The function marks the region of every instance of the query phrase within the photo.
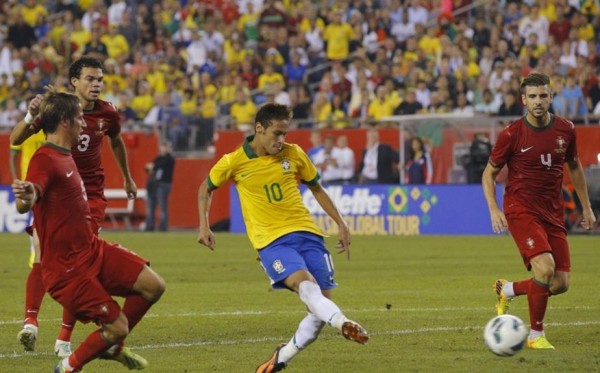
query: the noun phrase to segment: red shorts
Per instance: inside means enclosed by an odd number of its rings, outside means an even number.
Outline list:
[[[112,323],[118,316],[121,310],[120,306],[113,300],[112,296],[127,296],[131,294],[133,286],[144,266],[149,264],[145,259],[117,244],[110,243],[98,238],[96,242],[99,246],[99,252],[98,265],[83,273],[76,275],[67,282],[66,286],[51,291],[50,295],[81,322]]]
[[[562,226],[545,222],[531,214],[523,213],[514,213],[506,216],[510,233],[518,247],[526,268],[531,271],[531,266],[530,262],[532,258],[540,254],[547,252],[551,253],[555,262],[555,269],[566,272],[570,272],[570,253],[566,235],[566,229]]]
[[[101,197],[94,198],[88,199],[88,203],[90,210],[92,221],[92,229],[94,233],[98,233],[101,225],[104,221],[105,217],[105,211],[108,203],[106,199]]]

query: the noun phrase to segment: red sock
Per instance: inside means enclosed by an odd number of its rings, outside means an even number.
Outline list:
[[[528,290],[527,295],[529,306],[530,321],[531,325],[530,326],[532,330],[543,331],[543,322],[547,306],[549,295],[549,284],[542,284],[533,280]]]
[[[131,332],[154,303],[146,300],[139,294],[134,294],[127,297],[124,303],[122,310],[128,320],[129,331]]]
[[[45,290],[41,274],[41,267],[39,263],[34,263],[26,282],[25,307],[25,313],[24,324],[32,324],[38,326],[37,318],[42,301],[45,294]]]
[[[516,296],[523,295],[527,294],[527,292],[533,279],[534,278],[530,278],[528,279],[516,282],[513,282],[513,290]]]
[[[70,312],[63,308],[63,312],[62,323],[60,331],[57,339],[67,342],[70,342],[72,334],[76,321],[76,319]]]
[[[107,341],[106,341],[102,335],[101,331],[100,329],[91,333],[78,347],[70,356],[68,361],[71,366],[76,369],[81,369],[85,364],[94,359],[107,350],[112,345]]]

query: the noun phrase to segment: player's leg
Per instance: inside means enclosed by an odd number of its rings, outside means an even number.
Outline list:
[[[34,263],[26,281],[25,304],[25,312],[23,325],[23,329],[18,333],[17,338],[20,343],[24,346],[25,351],[34,351],[38,330],[38,314],[45,294],[45,290],[41,274],[40,259],[40,250],[39,237],[34,229],[32,234],[35,256]]]
[[[547,252],[531,258],[532,271],[534,276],[527,291],[527,297],[529,306],[530,324],[530,333],[527,344],[529,348],[542,349],[552,349],[554,348],[545,338],[543,323],[547,307],[548,300],[550,293],[550,285],[554,276],[555,263],[551,254]]]
[[[56,368],[56,372],[72,372],[80,370],[85,364],[94,359],[99,357],[113,345],[123,340],[127,335],[129,331],[127,319],[118,304],[104,288],[97,278],[81,277],[72,278],[68,285],[61,287],[59,291],[51,293],[52,297],[71,313],[83,322],[92,321],[101,325],[101,328],[93,332],[75,349],[71,355],[60,361]]]
[[[358,324],[346,318],[339,308],[331,299],[332,289],[335,285],[333,278],[333,267],[329,253],[324,247],[322,238],[312,235],[306,240],[305,233],[289,235],[260,251],[261,263],[270,278],[275,288],[285,287],[298,293],[301,299],[306,305],[310,313],[301,322],[294,336],[287,344],[278,346],[269,360],[260,365],[255,372],[259,373],[276,372],[284,368],[291,359],[315,340],[323,327],[326,323],[340,330],[346,338],[362,343],[366,343],[368,336],[365,330]],[[286,277],[285,273],[293,273]]]
[[[68,357],[71,353],[71,337],[77,320],[68,310],[63,308],[63,313],[61,327],[59,334],[55,342],[54,352],[57,356],[62,357]]]
[[[55,372],[66,373],[79,371],[84,365],[105,353],[112,345],[117,344],[127,336],[128,330],[127,319],[123,313],[119,312],[117,318],[113,321],[109,323],[102,323],[101,328],[91,333],[78,347],[72,354],[61,361],[57,366]]]
[[[153,304],[157,302],[165,291],[165,284],[163,279],[147,265],[147,261],[128,250],[118,245],[102,241],[104,254],[102,272],[103,284],[110,294],[125,297],[125,301],[122,310],[127,319],[130,333],[139,322]],[[130,369],[141,369],[148,365],[146,360],[134,353],[122,343],[114,345],[100,357],[118,361]]]

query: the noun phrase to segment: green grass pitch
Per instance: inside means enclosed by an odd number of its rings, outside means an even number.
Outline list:
[[[557,351],[525,350],[510,358],[495,357],[482,343],[482,328],[493,315],[495,300],[491,286],[495,278],[521,279],[529,277],[509,236],[479,237],[443,236],[414,237],[357,236],[352,238],[352,256],[350,262],[333,250],[335,236],[327,239],[333,253],[338,286],[333,297],[347,316],[361,323],[370,332],[371,340],[363,346],[347,341],[332,328],[326,327],[317,341],[292,361],[285,372],[345,372],[585,372],[600,371],[600,299],[597,285],[600,259],[600,236],[571,236],[572,266],[571,289],[566,294],[550,298],[545,332]],[[215,253],[196,243],[194,233],[153,234],[105,232],[102,237],[120,243],[150,260],[154,269],[166,279],[167,290],[162,299],[130,335],[127,344],[150,361],[146,372],[190,373],[195,372],[253,372],[257,365],[268,358],[276,345],[289,340],[305,313],[303,304],[289,291],[272,291],[247,238],[241,235],[218,234]],[[24,285],[27,274],[28,241],[25,235],[0,234],[0,372],[51,372],[58,361],[52,350],[60,322],[61,308],[47,296],[44,300],[40,316],[40,333],[35,353],[25,353],[16,340],[23,312]],[[94,361],[86,366],[85,373],[127,371],[116,362]],[[527,300],[523,297],[512,301],[511,312],[528,323]],[[78,344],[95,326],[78,324],[74,334],[74,344]]]

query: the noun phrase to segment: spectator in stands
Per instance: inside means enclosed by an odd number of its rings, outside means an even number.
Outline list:
[[[340,171],[340,182],[343,184],[347,184],[351,183],[355,181],[355,154],[353,150],[348,146],[348,139],[346,135],[340,135],[337,139],[336,143],[338,151],[337,162],[338,167]]]
[[[482,102],[475,105],[475,112],[487,114],[494,115],[498,114],[499,106],[492,93],[491,89],[486,88],[483,92],[482,98]]]
[[[159,218],[158,231],[167,231],[169,214],[168,205],[169,196],[172,188],[173,175],[175,164],[175,159],[172,154],[171,144],[165,141],[160,143],[159,154],[151,163],[147,163],[145,167],[148,174],[147,189],[146,225],[145,231],[155,231],[155,212],[157,206],[159,209]]]
[[[405,168],[405,184],[431,184],[433,175],[433,167],[431,157],[425,146],[424,141],[419,137],[413,137],[411,141],[411,146]]]
[[[581,121],[583,117],[587,115],[589,111],[582,91],[580,86],[577,84],[574,76],[567,76],[565,87],[563,89],[563,96],[567,105],[567,109],[566,116],[570,118],[574,121]]]
[[[409,115],[418,113],[423,107],[416,99],[416,93],[414,88],[409,89],[405,99],[400,104],[394,111],[394,115]]]
[[[90,35],[90,41],[85,44],[84,51],[84,55],[88,55],[95,58],[99,59],[103,61],[108,57],[108,50],[105,44],[101,40],[101,32],[98,26],[94,26],[91,30]]]
[[[393,101],[388,98],[388,93],[387,88],[383,85],[379,85],[376,90],[376,97],[369,103],[368,110],[368,116],[375,121],[378,121],[382,119],[387,117],[392,116],[395,109]]]
[[[313,125],[302,120],[307,120],[310,116],[311,99],[307,89],[305,86],[301,86],[290,90],[290,97],[291,105],[293,113],[293,119],[304,121],[298,124],[298,128],[309,128]]]
[[[339,150],[335,145],[335,139],[333,135],[326,135],[324,139],[324,144],[321,150],[315,154],[313,162],[315,165],[321,176],[321,180],[323,184],[337,184],[341,183],[341,170],[338,163],[339,159]]]
[[[252,123],[256,114],[257,110],[256,106],[248,96],[244,90],[239,90],[236,94],[236,100],[231,106],[230,113],[233,118],[234,124],[234,128],[244,132],[248,131],[252,129]]]
[[[347,58],[349,54],[349,43],[354,37],[354,33],[351,26],[343,21],[343,14],[341,10],[335,10],[332,15],[331,23],[326,26],[323,34],[323,38],[327,43],[326,57],[330,60],[343,60]]]
[[[379,134],[378,130],[374,128],[370,128],[366,134],[366,145],[364,150],[359,168],[358,182],[362,184],[390,184],[398,182],[398,170],[396,166],[399,159],[398,153],[390,146],[379,142]]]
[[[137,91],[131,102],[131,107],[136,113],[139,118],[144,118],[148,113],[154,104],[154,100],[152,96],[149,84],[145,81],[140,81],[137,86]]]
[[[320,91],[315,94],[313,103],[311,107],[311,114],[313,119],[319,124],[316,125],[320,128],[324,128],[329,127],[330,123],[329,122],[332,110],[332,106],[327,94],[324,92]]]
[[[519,116],[523,115],[523,109],[517,101],[516,95],[514,91],[510,91],[505,93],[503,102],[500,107],[498,112],[498,116]]]
[[[14,16],[16,17],[14,21],[8,28],[7,40],[17,49],[26,48],[30,48],[36,41],[36,37],[35,33],[34,28],[25,22],[21,13],[18,13]]]

